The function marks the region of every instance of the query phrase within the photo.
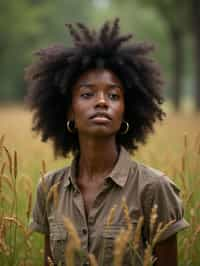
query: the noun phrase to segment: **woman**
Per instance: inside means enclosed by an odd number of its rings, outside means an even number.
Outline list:
[[[144,216],[139,254],[136,258],[135,265],[142,265],[139,257],[143,255],[145,247],[150,241],[150,234],[149,227],[151,210],[156,204],[157,208],[157,225],[160,221],[164,224],[174,221],[161,236],[154,250],[154,255],[156,259],[155,265],[162,266],[168,265],[177,266],[177,246],[176,233],[187,226],[183,216],[181,202],[178,196],[179,191],[173,182],[167,177],[163,173],[132,160],[128,152],[134,152],[138,147],[138,143],[144,143],[148,134],[153,131],[153,127],[156,120],[162,120],[165,114],[160,107],[163,100],[161,94],[162,81],[159,68],[149,57],[148,53],[153,49],[151,45],[144,43],[127,43],[133,35],[120,35],[119,22],[117,18],[112,25],[106,22],[98,32],[91,31],[81,23],[77,23],[79,31],[71,25],[67,25],[74,40],[74,46],[69,48],[59,45],[40,50],[37,54],[41,59],[29,67],[26,73],[26,78],[29,83],[28,103],[34,112],[33,130],[41,133],[43,141],[52,140],[54,147],[55,154],[65,156],[72,152],[74,159],[71,165],[62,169],[47,174],[38,184],[36,201],[33,213],[32,229],[45,234],[45,265],[48,265],[46,257],[51,257],[56,266],[59,262],[65,266],[64,250],[68,239],[68,235],[63,225],[63,216],[69,217],[77,229],[81,241],[82,249],[95,255],[98,261],[102,261],[102,250],[104,248],[103,265],[111,265],[113,241],[125,223],[121,205],[122,197],[126,200],[134,230],[140,216]],[[111,226],[104,227],[110,210],[114,205],[118,205]],[[56,206],[48,199],[48,193],[54,185],[58,194]],[[131,265],[129,253],[123,260],[123,265]],[[80,264],[76,265],[89,265],[87,258]]]

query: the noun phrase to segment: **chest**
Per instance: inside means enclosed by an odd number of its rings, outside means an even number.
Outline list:
[[[87,217],[98,195],[102,190],[104,182],[102,181],[90,182],[78,181],[78,186],[83,200],[86,213]]]
[[[121,188],[110,181],[107,183],[78,183],[78,191],[71,186],[68,186],[66,190],[62,186],[63,191],[59,196],[57,208],[52,207],[49,211],[48,215],[50,231],[50,236],[51,250],[56,262],[65,261],[65,253],[66,245],[70,238],[70,234],[63,225],[63,221],[62,220],[63,216],[69,217],[76,229],[79,237],[81,240],[81,248],[86,252],[93,253],[96,257],[100,265],[103,255],[103,266],[111,266],[113,259],[112,255],[113,253],[114,243],[122,228],[127,229],[125,216],[122,206],[122,198],[126,198],[133,229],[133,235],[136,225],[137,219],[141,214],[137,204],[138,201],[133,198],[136,194],[130,186]],[[116,205],[117,207],[113,214],[113,218],[109,227],[105,226],[109,215],[110,215],[111,209]],[[130,266],[129,262],[122,265]],[[82,265],[80,262],[76,265]]]

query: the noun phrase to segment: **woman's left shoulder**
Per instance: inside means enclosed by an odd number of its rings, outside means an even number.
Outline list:
[[[177,185],[172,179],[171,177],[170,177],[165,173],[158,169],[145,165],[141,163],[138,163],[138,169],[139,177],[144,184],[146,186],[150,186],[156,188],[158,188],[164,186],[169,186],[173,188],[176,192],[180,192],[180,188]]]

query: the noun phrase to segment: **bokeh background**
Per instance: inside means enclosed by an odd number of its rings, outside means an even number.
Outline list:
[[[200,110],[200,31],[199,27],[200,23],[200,4],[198,0],[161,0],[126,0],[122,1],[118,0],[57,0],[56,2],[52,0],[29,0],[11,1],[0,0],[0,30],[1,34],[0,49],[0,103],[7,102],[22,101],[25,93],[25,86],[23,78],[24,73],[24,69],[33,59],[33,52],[39,48],[47,46],[52,43],[64,42],[67,46],[70,42],[69,35],[64,25],[68,23],[79,21],[84,22],[88,25],[96,27],[100,26],[105,20],[111,20],[116,17],[121,17],[121,26],[124,32],[133,32],[136,40],[149,41],[154,43],[156,47],[156,51],[154,55],[161,65],[164,73],[166,82],[165,89],[165,96],[169,99],[172,106],[175,110],[188,109]]]
[[[166,101],[164,108],[167,114],[165,121],[156,125],[156,133],[149,138],[145,146],[140,147],[134,158],[146,164],[162,170],[174,180],[181,189],[181,194],[184,204],[186,218],[192,226],[181,234],[178,241],[180,266],[200,266],[200,198],[199,194],[200,180],[200,42],[200,0],[81,0],[0,0],[0,159],[0,229],[4,228],[5,217],[15,217],[19,223],[12,221],[14,227],[6,227],[8,231],[0,231],[0,266],[19,266],[42,265],[43,249],[43,238],[38,235],[31,235],[29,248],[27,242],[27,237],[20,228],[26,228],[30,219],[30,210],[33,204],[36,186],[41,173],[66,165],[70,159],[54,159],[51,144],[41,143],[40,138],[31,132],[31,115],[24,105],[24,97],[26,93],[26,85],[24,81],[24,68],[34,60],[33,52],[54,43],[70,44],[70,37],[64,23],[82,22],[91,27],[99,27],[107,20],[112,20],[118,16],[121,20],[121,27],[123,32],[130,32],[134,34],[135,40],[154,42],[156,50],[152,55],[160,64],[165,78],[164,94]],[[2,249],[4,240],[8,249]],[[17,169],[17,173],[13,174],[14,169]]]

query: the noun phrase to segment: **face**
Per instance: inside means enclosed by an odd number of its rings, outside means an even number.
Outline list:
[[[124,109],[124,92],[122,84],[115,74],[109,70],[98,70],[94,69],[86,72],[82,74],[75,84],[73,88],[72,98],[71,115],[70,119],[74,120],[79,135],[81,134],[93,136],[113,136],[117,133],[120,128],[123,119]]]

